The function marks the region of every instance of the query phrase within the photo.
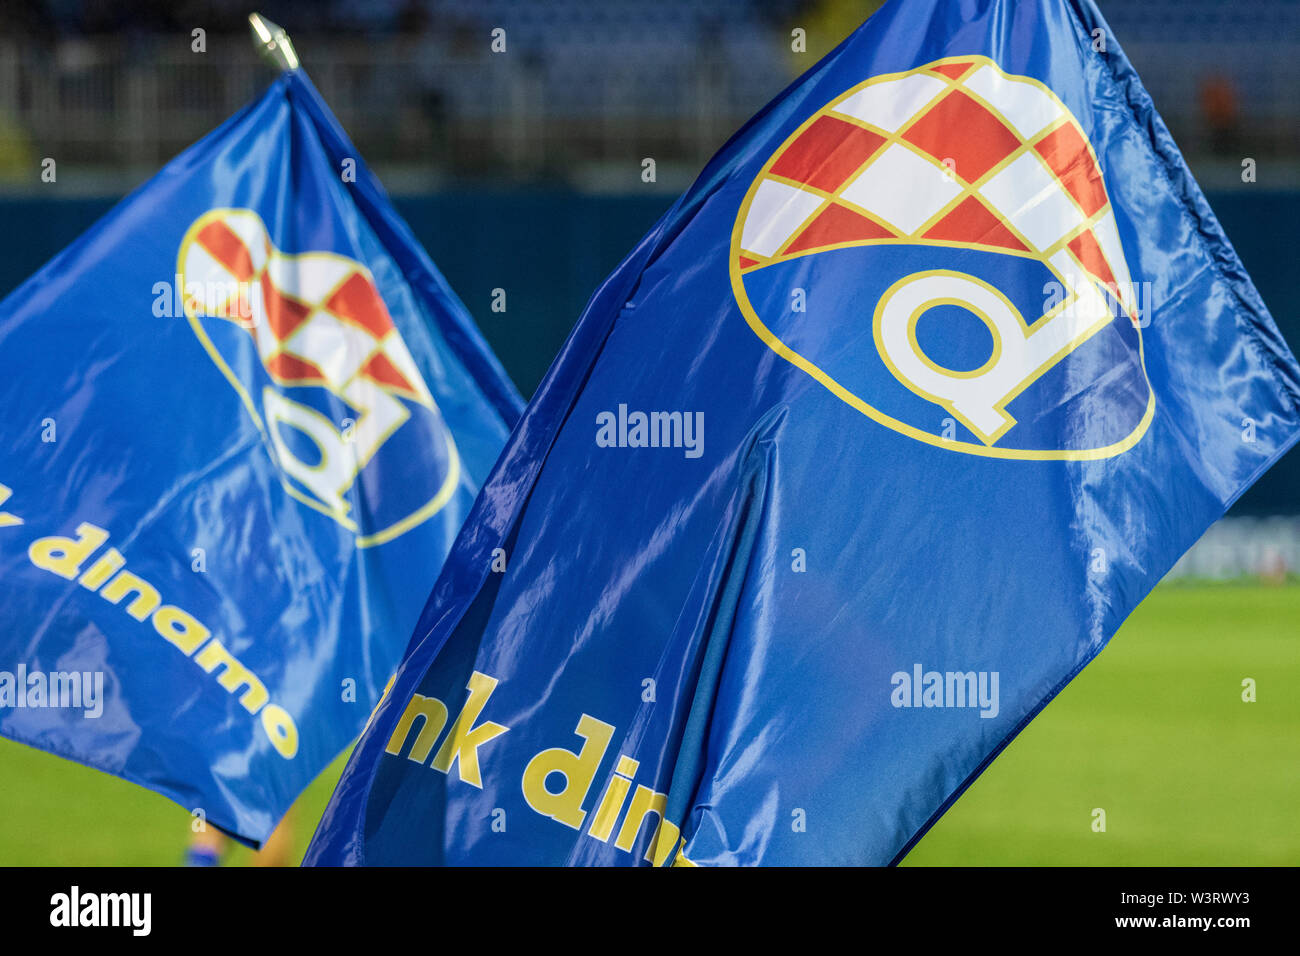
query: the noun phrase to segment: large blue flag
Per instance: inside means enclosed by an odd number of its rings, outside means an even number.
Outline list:
[[[448,548],[523,405],[462,306],[401,220],[304,74],[289,71],[261,97],[180,156],[0,304],[0,604],[0,734],[152,787],[252,844],[262,841],[302,789],[360,732],[404,648]]]
[[[1104,647],[1128,614],[1207,527],[1300,436],[1300,371],[1125,57],[1090,0],[895,0],[749,122],[597,292],[489,479],[434,590],[393,688],[352,757],[307,857],[319,864],[886,864],[899,860],[1024,725]]]

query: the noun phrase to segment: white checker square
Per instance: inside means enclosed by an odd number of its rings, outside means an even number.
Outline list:
[[[924,106],[946,89],[949,85],[937,78],[921,74],[915,74],[894,80],[870,84],[833,107],[834,111],[857,119],[890,133],[896,132]]]
[[[352,378],[378,345],[375,338],[367,331],[349,322],[341,321],[328,312],[318,309],[285,340],[282,350],[308,360],[320,369],[331,386],[339,389]]]
[[[381,349],[384,354],[394,366],[421,396],[428,401],[432,401],[420,372],[399,334],[394,328],[382,340]]]
[[[298,301],[310,304],[321,304],[335,288],[356,268],[352,261],[340,257],[318,254],[311,254],[291,256],[276,254],[271,257],[266,270],[275,288]]]
[[[982,187],[979,192],[1038,250],[1046,249],[1087,221],[1082,212],[1071,200],[1049,169],[1031,151],[1023,153]]]
[[[1109,210],[1093,227],[1094,236],[1103,252],[1118,287],[1120,299],[1126,310],[1133,312],[1137,304],[1134,300],[1134,291],[1130,272],[1123,251],[1113,211]]]
[[[255,272],[260,272],[265,266],[268,256],[268,237],[264,226],[259,217],[250,212],[235,210],[221,216],[220,221],[240,239],[246,249]]]
[[[812,214],[823,202],[822,197],[771,179],[764,179],[755,193],[743,226],[741,244],[744,250],[766,257],[775,254],[782,245]]]
[[[1054,99],[1040,88],[1025,81],[1008,79],[990,65],[986,65],[962,82],[964,86],[982,98],[1001,113],[1023,139],[1028,140],[1065,115]]]
[[[952,179],[944,175],[944,169],[897,143],[893,143],[842,191],[843,198],[870,212],[905,234],[911,234],[946,206],[962,192],[961,187]]]

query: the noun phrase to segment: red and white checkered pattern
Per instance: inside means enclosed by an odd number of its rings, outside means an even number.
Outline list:
[[[330,253],[284,254],[275,248],[260,217],[250,210],[221,210],[202,219],[181,252],[180,265],[187,298],[187,310],[195,314],[230,319],[251,332],[260,357],[269,374],[282,385],[320,385],[341,396],[352,381],[361,378],[430,406],[433,401],[370,275],[360,262]],[[241,291],[232,293],[232,283]]]
[[[1049,264],[1060,274],[1086,275],[1115,292],[1129,315],[1136,317],[1129,273],[1100,170],[1076,121],[1055,97],[1034,81],[1006,75],[987,59],[972,57],[938,62],[904,75],[870,83],[828,105],[777,155],[758,182],[741,228],[738,264],[742,270],[759,268],[793,255],[840,246],[877,242],[950,243],[1033,256]]]

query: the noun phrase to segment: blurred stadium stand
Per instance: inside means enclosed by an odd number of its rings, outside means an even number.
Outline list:
[[[270,0],[256,5],[294,35],[307,69],[370,161],[449,175],[556,180],[590,177],[590,164],[643,156],[696,169],[736,127],[879,3],[873,0],[333,0]],[[107,0],[7,0],[0,8],[0,130],[44,154],[103,170],[134,171],[166,160],[247,100],[268,76],[251,49],[244,20],[250,1],[120,3]],[[1248,5],[1206,0],[1102,0],[1101,5],[1177,137],[1189,153],[1263,156],[1300,155],[1300,4],[1293,0],[1253,0]],[[791,54],[789,30],[799,24],[809,30],[809,55]],[[23,152],[12,144],[0,157],[0,176],[13,174]],[[489,51],[490,30],[506,28],[507,55]],[[205,30],[206,53],[191,52],[191,30]]]
[[[630,154],[698,163],[796,73],[782,26],[800,4],[735,0],[720,6],[709,0],[553,0],[451,0],[307,3],[266,1],[258,9],[289,30],[314,81],[371,162],[409,164],[455,174],[555,179],[555,173]],[[250,98],[268,76],[247,39],[246,3],[145,4],[131,17],[116,12],[131,5],[51,0],[3,9],[0,20],[0,114],[6,126],[68,162],[128,170],[159,163],[189,143]],[[490,52],[490,34],[496,26],[506,29],[507,55]],[[205,30],[206,53],[191,52],[191,30]],[[755,63],[777,64],[777,69],[754,70]]]
[[[1102,11],[1184,150],[1194,155],[1212,151],[1230,155],[1295,155],[1300,152],[1300,8],[1298,0],[1108,0],[1099,0]],[[1236,127],[1225,141],[1216,134],[1216,126],[1228,121]]]
[[[253,97],[272,76],[251,47],[245,17],[255,8],[289,30],[309,74],[465,301],[525,394],[535,387],[591,291],[735,129],[880,4],[880,0],[150,0],[0,0],[0,223],[23,223],[0,229],[0,294],[6,294],[126,192]],[[1294,223],[1300,220],[1300,0],[1097,0],[1120,43],[1137,68],[1292,346],[1300,349],[1300,306],[1294,294]],[[1283,554],[1289,568],[1300,571],[1300,524],[1242,525],[1253,546],[1225,537],[1212,556],[1183,563],[1185,573],[1248,565]],[[1242,499],[1234,514],[1300,514],[1300,452],[1295,452]],[[511,315],[492,314],[486,303],[498,285],[511,288]],[[807,30],[808,53],[792,53],[789,32],[798,25]],[[1259,162],[1258,183],[1243,184],[1240,165],[1247,156]],[[40,182],[43,157],[58,158],[58,183]],[[656,158],[658,182],[641,183],[641,158]],[[490,52],[491,32],[506,29],[506,55]],[[206,52],[192,52],[192,30],[203,29]]]

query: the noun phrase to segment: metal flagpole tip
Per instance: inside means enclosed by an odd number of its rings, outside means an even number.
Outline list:
[[[297,69],[300,63],[292,42],[283,28],[257,13],[250,13],[248,19],[254,38],[255,44],[263,56],[283,71]]]

